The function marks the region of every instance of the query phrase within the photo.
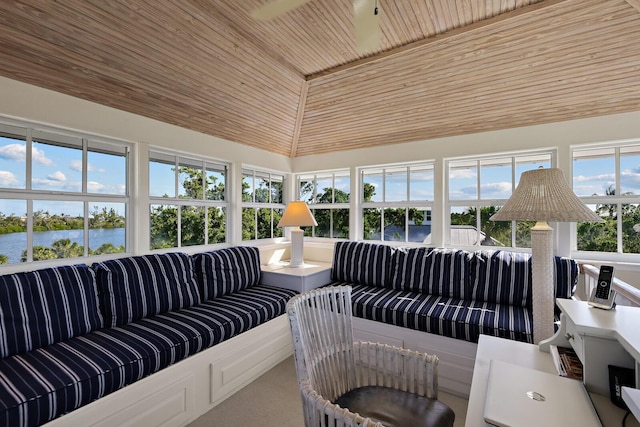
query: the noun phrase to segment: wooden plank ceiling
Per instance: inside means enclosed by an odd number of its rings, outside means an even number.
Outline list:
[[[402,1],[380,0],[382,40],[378,50],[360,56],[355,50],[350,0],[315,0],[267,23],[253,20],[248,13],[269,0],[147,0],[106,1],[102,0],[26,0],[0,2],[0,75],[251,146],[293,157],[637,110],[640,104],[640,0],[424,0]]]

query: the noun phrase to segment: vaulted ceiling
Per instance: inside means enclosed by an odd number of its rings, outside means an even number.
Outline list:
[[[314,0],[280,17],[264,22],[253,20],[248,13],[268,0],[64,0],[0,1],[0,75],[265,150],[293,157],[623,112],[640,110],[640,0],[380,0],[382,40],[378,49],[360,56],[355,49],[350,0]]]

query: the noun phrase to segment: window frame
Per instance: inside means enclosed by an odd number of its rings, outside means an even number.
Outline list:
[[[117,252],[117,256],[130,255],[133,248],[131,224],[133,216],[131,199],[132,165],[132,144],[126,141],[92,134],[85,132],[77,132],[25,122],[4,121],[0,122],[0,135],[10,138],[16,138],[25,143],[25,186],[20,188],[0,187],[0,199],[25,201],[26,229],[26,261],[1,265],[0,268],[11,268],[33,262],[52,265],[67,264],[72,260],[90,259],[94,260],[111,257],[106,254],[90,255],[90,210],[94,204],[124,204],[124,252]],[[34,202],[59,202],[82,203],[83,220],[82,237],[83,254],[77,257],[57,258],[34,261]],[[82,170],[81,175],[81,186],[80,191],[33,189],[33,165],[34,153],[33,146],[39,139],[41,143],[51,144],[56,147],[80,149],[81,153]],[[125,194],[92,192],[88,191],[89,159],[89,152],[100,152],[104,154],[119,155],[121,152],[125,162]],[[114,147],[112,152],[107,147]]]
[[[621,181],[622,181],[621,152],[624,148],[635,147],[640,154],[640,139],[631,139],[627,140],[612,141],[590,144],[571,145],[570,150],[571,167],[570,171],[572,189],[575,184],[575,170],[576,152],[584,152],[592,150],[613,150],[615,189],[615,195],[601,195],[577,196],[585,205],[616,205],[616,251],[607,252],[603,251],[591,251],[578,248],[578,223],[571,223],[571,246],[572,256],[578,258],[598,261],[625,262],[638,262],[640,258],[640,253],[624,252],[623,231],[623,223],[622,219],[623,213],[622,205],[629,204],[640,205],[640,194],[622,194]]]
[[[352,177],[349,169],[336,169],[338,170],[317,171],[301,173],[295,175],[296,191],[296,200],[303,200],[301,184],[302,181],[307,181],[312,183],[312,193],[309,201],[305,200],[314,216],[316,216],[316,210],[328,210],[330,215],[329,236],[317,236],[317,226],[310,227],[305,229],[305,236],[311,237],[317,239],[349,239],[350,229],[346,237],[334,236],[334,214],[336,210],[347,210],[348,214],[348,223],[350,226],[351,204],[352,197],[351,190],[351,185]],[[332,194],[330,203],[319,203],[315,202],[318,195],[318,179],[331,179]],[[335,202],[336,179],[347,176],[349,180],[349,201],[338,203]]]
[[[276,219],[274,211],[281,211],[280,215],[282,215],[286,207],[286,202],[288,174],[284,172],[272,170],[246,165],[242,165],[241,170],[241,179],[239,195],[240,199],[240,230],[241,234],[240,239],[243,242],[261,242],[284,237],[284,229],[278,230]],[[259,237],[258,211],[261,209],[270,209],[270,237]],[[253,238],[245,240],[242,236],[244,229],[244,209],[254,209],[254,221]],[[268,178],[268,188],[269,200],[265,202],[260,201],[256,201],[256,179],[266,177]],[[252,176],[253,186],[251,195],[252,201],[244,201],[244,192],[243,185],[245,176]],[[273,177],[282,177],[281,181],[274,180],[281,183],[281,192],[282,202],[273,202],[273,196],[272,183],[274,182]]]
[[[150,222],[153,207],[163,205],[176,208],[176,240],[176,245],[168,248],[152,248],[152,242],[150,234],[148,251],[161,251],[190,248],[200,248],[215,245],[225,245],[230,241],[229,234],[230,215],[229,186],[231,165],[227,162],[218,159],[189,154],[184,152],[178,152],[158,147],[150,147],[148,151],[148,166],[152,161],[163,162],[170,166],[169,158],[173,160],[174,176],[174,195],[166,197],[151,194],[151,185],[149,186],[148,197],[149,202],[147,212]],[[182,238],[182,212],[184,207],[205,208],[205,216],[203,244],[183,245]],[[187,165],[199,167],[202,172],[202,191],[201,198],[193,198],[181,196],[180,168]],[[221,200],[207,199],[206,194],[207,188],[206,184],[208,165],[213,165],[223,168],[225,181],[223,198]],[[209,208],[215,208],[224,210],[225,237],[223,242],[209,242]],[[148,167],[147,174],[151,175],[151,168]]]
[[[359,228],[358,232],[360,237],[363,241],[373,241],[386,242],[394,244],[425,245],[430,245],[433,243],[431,239],[427,242],[415,242],[409,241],[410,209],[414,208],[425,211],[425,215],[432,219],[428,220],[431,224],[435,213],[434,209],[435,203],[435,179],[436,167],[435,160],[431,159],[427,159],[419,162],[409,162],[388,164],[373,166],[369,166],[357,168],[359,193],[358,202]],[[432,192],[433,198],[430,200],[426,199],[422,200],[411,200],[411,184],[412,168],[419,169],[430,169],[432,172]],[[385,209],[405,209],[405,219],[404,240],[389,240],[385,239]],[[386,201],[387,197],[387,189],[386,170],[392,170],[396,172],[401,169],[405,169],[406,177],[406,201]],[[376,171],[381,170],[382,178],[382,201],[376,201],[364,202],[364,193],[365,176],[367,171]],[[365,214],[365,209],[381,209],[380,214],[380,240],[367,239],[364,228],[365,224],[364,218]]]
[[[443,223],[444,243],[446,247],[453,247],[473,250],[495,248],[493,249],[514,250],[526,252],[531,250],[530,247],[517,246],[517,221],[511,221],[511,240],[509,246],[489,246],[481,244],[483,232],[482,223],[482,215],[478,215],[482,208],[503,206],[515,190],[520,177],[517,171],[517,159],[538,156],[542,157],[549,156],[549,167],[557,167],[557,149],[550,149],[525,150],[509,152],[489,153],[481,155],[444,158],[445,168],[443,202],[445,215]],[[511,172],[511,192],[508,198],[482,198],[482,163],[497,160],[510,158]],[[457,244],[452,244],[451,236],[452,228],[451,220],[452,208],[476,208],[475,227],[478,232],[475,244],[471,245]],[[457,163],[475,163],[476,173],[476,198],[466,199],[451,199],[451,167]]]

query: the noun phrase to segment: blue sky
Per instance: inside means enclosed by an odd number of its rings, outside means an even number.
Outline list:
[[[48,191],[77,192],[81,190],[82,180],[82,150],[35,142],[32,149],[33,167],[32,185],[34,189]],[[505,164],[481,164],[480,197],[477,186],[478,167],[452,167],[449,182],[451,200],[477,199],[507,199],[511,194],[511,166],[509,162]],[[579,196],[604,195],[607,188],[615,182],[615,166],[613,158],[613,149],[582,150],[585,156],[573,161],[573,189]],[[89,193],[125,195],[125,157],[89,151],[87,169],[87,184]],[[24,140],[0,137],[0,187],[14,189],[26,188],[26,145]],[[620,162],[621,178],[621,192],[640,194],[640,152],[623,148]],[[152,162],[150,169],[151,195],[160,196],[164,194],[174,196],[174,178],[173,165]],[[412,168],[410,200],[433,200],[433,171],[429,169],[416,169]],[[388,167],[386,171],[386,201],[406,201],[406,167]],[[77,202],[37,202],[34,209],[41,207],[53,214],[82,215],[82,204]],[[26,203],[22,200],[0,199],[0,211],[6,214],[23,215],[26,211]],[[365,181],[377,187],[373,201],[382,201],[382,170],[368,169],[365,173]],[[522,161],[518,158],[516,172],[517,181],[523,171],[549,165],[549,161],[541,161],[523,156]],[[335,187],[350,192],[349,177],[336,177]],[[331,177],[319,177],[318,184],[320,189],[331,186]],[[120,204],[108,205],[121,211]]]
[[[32,188],[36,190],[59,192],[80,192],[82,188],[82,153],[80,149],[34,142],[32,149]],[[124,157],[89,150],[87,168],[87,189],[89,193],[124,195],[126,190],[126,161]],[[0,187],[14,189],[24,189],[26,185],[26,144],[23,140],[0,137]],[[82,215],[82,203],[74,202],[39,202],[33,206],[36,211],[40,205],[53,214]],[[0,199],[0,211],[6,214],[24,215],[26,211],[26,202],[19,200]],[[110,203],[108,207],[118,207],[123,205]]]

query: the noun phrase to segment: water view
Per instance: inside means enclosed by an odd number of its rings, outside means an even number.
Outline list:
[[[22,253],[27,247],[27,232],[16,232],[18,233],[0,234],[0,254],[7,256],[10,264],[21,262]],[[95,250],[104,244],[111,244],[116,247],[125,245],[125,228],[100,228],[96,229],[89,229],[89,246],[91,250]],[[69,239],[72,243],[76,243],[81,246],[84,246],[83,234],[83,230],[56,230],[52,231],[33,232],[33,246],[40,246],[51,247],[55,241],[63,239]]]

